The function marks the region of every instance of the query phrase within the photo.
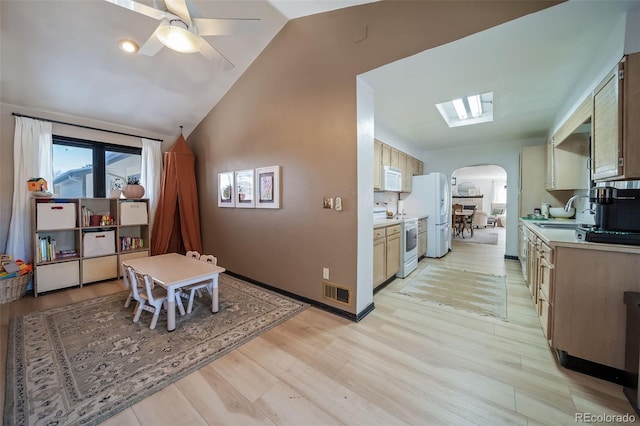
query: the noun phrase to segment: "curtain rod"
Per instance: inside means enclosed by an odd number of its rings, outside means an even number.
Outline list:
[[[45,121],[58,124],[67,125],[87,129],[116,134],[133,137],[139,138],[143,138],[160,142],[163,142],[163,139],[151,138],[128,133],[110,130],[102,129],[94,127],[82,125],[66,122],[55,120],[48,119],[32,116],[26,115],[19,113],[13,112],[12,115],[18,117],[22,117],[29,118],[37,120]]]

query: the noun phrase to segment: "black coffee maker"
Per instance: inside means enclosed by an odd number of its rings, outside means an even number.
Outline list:
[[[603,186],[601,187],[595,187],[590,190],[590,202],[595,204],[595,224],[597,229],[608,231],[635,232],[640,232],[640,189],[620,189],[610,186]]]

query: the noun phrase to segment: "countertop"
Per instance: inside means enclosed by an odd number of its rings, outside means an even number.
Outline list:
[[[583,241],[576,238],[575,230],[571,229],[552,229],[542,228],[536,225],[536,220],[526,220],[520,219],[520,223],[524,224],[526,227],[534,232],[546,243],[552,247],[566,247],[593,250],[630,253],[635,254],[640,254],[640,246],[617,244],[611,244],[588,242]],[[577,223],[575,219],[551,219],[537,222],[550,223]]]
[[[374,229],[377,228],[390,226],[402,223],[405,218],[415,219],[419,219],[428,218],[428,214],[406,214],[402,216],[394,216],[393,218],[381,219],[374,219],[373,224]]]

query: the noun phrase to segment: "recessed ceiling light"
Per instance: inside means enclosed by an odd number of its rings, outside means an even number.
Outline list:
[[[139,46],[134,41],[127,39],[122,39],[124,40],[120,40],[118,44],[120,49],[127,53],[135,53],[139,50]]]
[[[456,127],[493,121],[493,92],[486,93],[468,96],[437,104],[436,107],[449,127]]]

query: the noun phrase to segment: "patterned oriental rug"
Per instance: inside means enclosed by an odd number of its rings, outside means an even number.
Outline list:
[[[506,276],[486,274],[464,270],[452,269],[435,265],[429,265],[401,289],[397,293],[448,306],[482,315],[493,316],[507,321],[506,296]]]
[[[218,358],[305,309],[308,305],[223,274],[219,279],[220,312],[211,314],[209,297],[205,296],[195,304],[192,313],[176,319],[177,327],[174,332],[166,332],[166,314],[161,314],[155,330],[150,330],[151,313],[145,311],[137,324],[132,322],[135,307],[123,308],[126,292],[13,318],[9,327],[4,425],[49,424],[80,425],[97,424]]]

